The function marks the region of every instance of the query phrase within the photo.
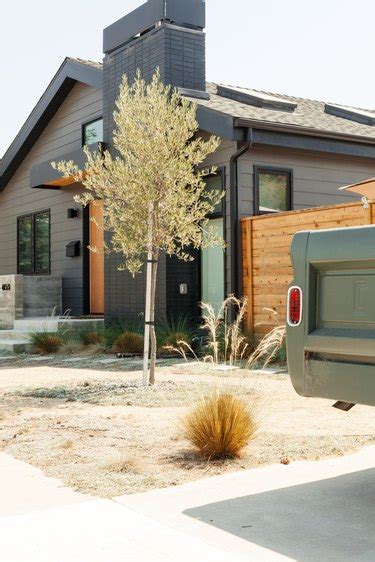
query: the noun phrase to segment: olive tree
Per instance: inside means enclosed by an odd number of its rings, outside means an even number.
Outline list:
[[[139,72],[131,85],[124,75],[116,103],[117,109],[114,113],[115,129],[113,137],[114,153],[104,150],[93,152],[85,148],[87,162],[82,170],[72,162],[61,162],[52,164],[66,177],[73,177],[84,185],[85,190],[74,198],[84,206],[99,198],[104,204],[103,229],[112,233],[104,250],[122,255],[121,269],[125,269],[135,276],[147,262],[144,355],[144,384],[153,384],[155,379],[155,364],[157,348],[155,330],[155,299],[159,258],[162,252],[186,260],[192,260],[191,250],[222,243],[210,228],[207,216],[223,196],[222,192],[206,192],[204,176],[215,171],[204,167],[204,163],[208,155],[216,150],[220,141],[215,137],[204,139],[197,134],[199,128],[196,117],[196,105],[181,96],[178,90],[163,84],[157,70],[149,84],[145,82]]]

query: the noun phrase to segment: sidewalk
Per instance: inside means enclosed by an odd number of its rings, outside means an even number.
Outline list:
[[[136,512],[111,500],[103,500],[81,495],[61,486],[59,481],[45,477],[40,471],[7,455],[0,453],[0,562],[190,562],[201,559],[207,562],[228,562],[227,555],[207,543]]]

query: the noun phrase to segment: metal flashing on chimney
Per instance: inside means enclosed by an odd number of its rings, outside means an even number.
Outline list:
[[[116,22],[104,29],[103,36],[103,49],[104,53],[109,53],[126,44],[133,39],[156,27],[161,22],[168,22],[173,23],[185,28],[201,31],[205,28],[205,4],[204,0],[148,0],[147,2]]]

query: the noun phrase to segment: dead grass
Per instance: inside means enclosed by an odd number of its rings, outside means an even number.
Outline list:
[[[144,388],[140,378],[134,380],[124,381],[84,381],[79,384],[61,386],[41,387],[27,389],[10,393],[20,398],[47,401],[52,400],[70,402],[79,402],[98,405],[114,405],[135,406],[155,408],[171,406],[175,407],[188,405],[195,401],[199,395],[204,397],[210,394],[213,385],[204,382],[198,383],[187,381],[178,382],[170,380],[161,381],[150,387]],[[249,390],[245,395],[251,396],[253,392]]]
[[[241,398],[232,394],[216,392],[207,397],[202,399],[194,406],[185,419],[186,428],[185,433],[186,437],[200,453],[204,458],[215,459],[229,457],[238,458],[243,450],[253,438],[258,428],[258,424],[254,414],[247,403]]]
[[[140,474],[142,471],[142,464],[139,459],[132,455],[126,452],[122,451],[118,451],[109,456],[105,461],[102,466],[103,470],[107,472],[121,473]]]
[[[49,476],[59,478],[64,484],[82,492],[101,497],[112,497],[180,484],[198,479],[275,463],[312,460],[351,453],[365,445],[374,444],[375,409],[360,405],[345,414],[332,408],[332,402],[325,400],[300,398],[294,391],[286,375],[254,374],[239,370],[220,373],[220,380],[212,377],[214,367],[171,363],[166,367],[159,367],[156,388],[144,389],[139,382],[140,372],[117,372],[55,367],[51,358],[52,366],[28,366],[24,360],[20,368],[9,367],[0,371],[0,404],[6,418],[0,423],[0,450],[41,469]],[[239,458],[225,458],[211,462],[194,451],[178,422],[186,416],[190,407],[202,396],[211,396],[213,383],[223,393],[235,392],[252,409],[255,401],[259,429]],[[103,465],[122,451],[140,462],[140,473],[135,466],[121,471],[104,470]],[[75,442],[72,448],[60,449],[59,445],[69,440]]]
[[[59,448],[64,450],[68,450],[73,448],[74,447],[74,443],[73,440],[69,439],[68,439],[59,444]]]

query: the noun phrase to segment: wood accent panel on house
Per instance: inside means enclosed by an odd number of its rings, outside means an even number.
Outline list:
[[[370,202],[368,209],[360,202],[306,209],[276,214],[242,218],[243,278],[243,293],[248,301],[248,311],[246,321],[247,329],[258,337],[266,333],[279,324],[285,324],[286,300],[287,288],[293,278],[293,273],[290,255],[291,242],[295,233],[302,230],[330,229],[375,224],[375,202]]]
[[[103,201],[96,201],[89,204],[89,210],[90,224],[89,228],[90,238],[90,246],[98,251],[90,251],[89,265],[90,275],[90,314],[104,314],[104,301],[105,297],[104,288],[104,252],[103,254],[104,244],[103,215]]]

